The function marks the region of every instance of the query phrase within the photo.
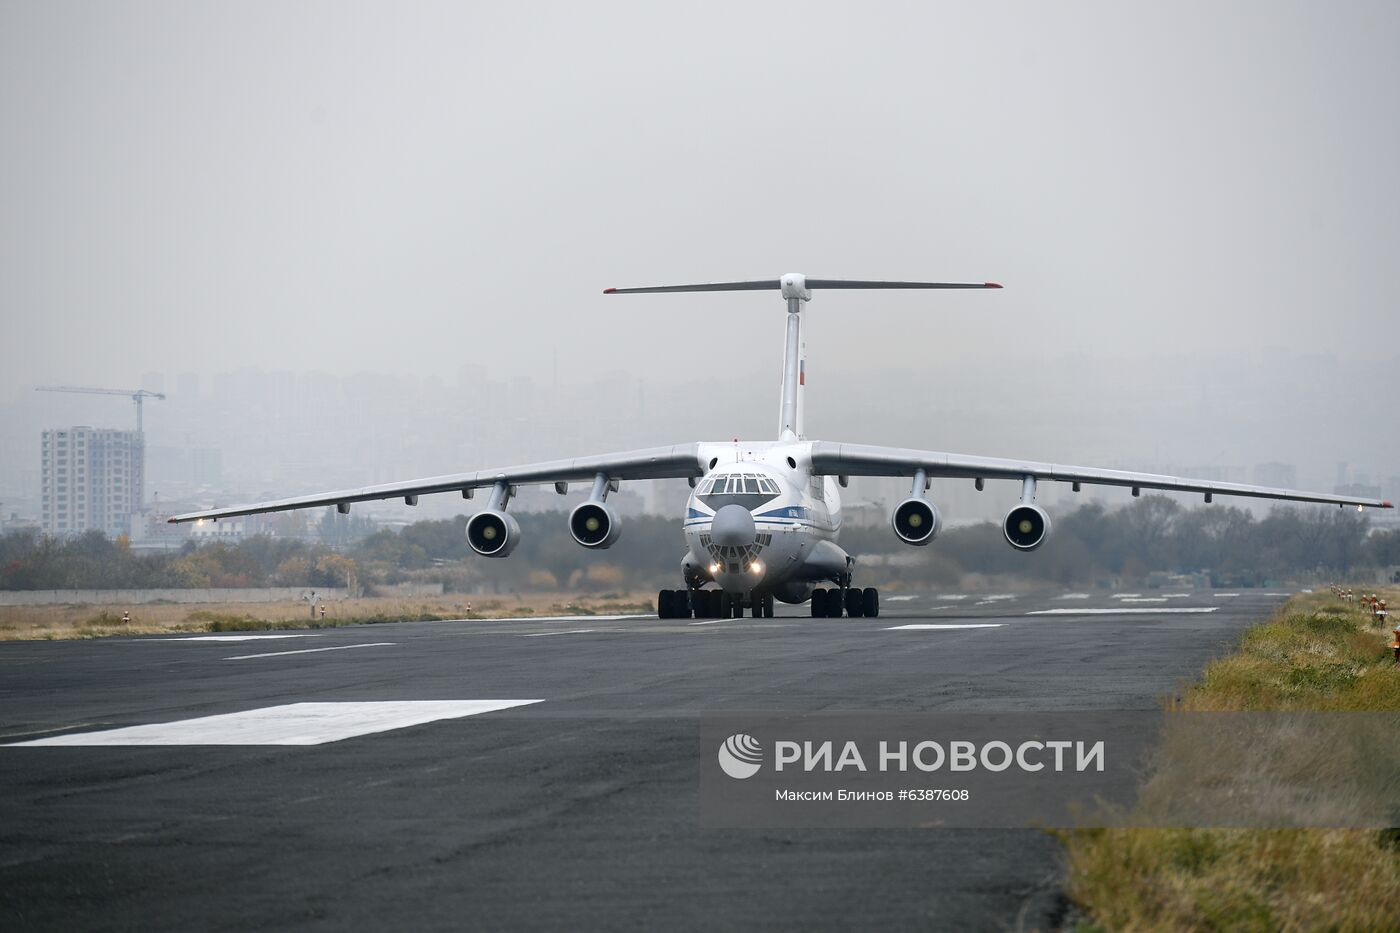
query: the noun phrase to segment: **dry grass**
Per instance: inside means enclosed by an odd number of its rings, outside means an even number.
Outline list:
[[[1400,831],[1348,829],[1224,829],[1118,828],[1061,833],[1069,862],[1068,892],[1087,918],[1080,928],[1153,931],[1236,930],[1379,930],[1400,928]],[[1391,624],[1380,628],[1368,613],[1323,593],[1294,597],[1267,622],[1246,632],[1236,653],[1214,661],[1170,709],[1189,711],[1400,711],[1400,673],[1389,650]],[[1400,589],[1378,590],[1390,606],[1400,604]]]
[[[404,621],[430,621],[470,618],[523,618],[553,615],[601,615],[651,612],[653,607],[647,595],[632,593],[589,595],[554,593],[471,597],[458,594],[418,598],[368,598],[327,601],[325,617],[313,619],[305,602],[197,604],[160,604],[129,606],[67,605],[32,607],[0,607],[0,641],[17,640],[90,638],[117,635],[311,628]],[[121,622],[123,610],[131,613],[131,622]]]

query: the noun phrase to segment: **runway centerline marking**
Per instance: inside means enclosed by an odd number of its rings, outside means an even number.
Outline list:
[[[1218,611],[1219,607],[1168,607],[1152,608],[1124,607],[1122,608],[1060,608],[1027,612],[1027,616],[1040,615],[1117,615],[1134,614],[1149,615],[1172,614],[1191,614],[1212,613]]]
[[[585,629],[583,630],[572,630],[553,632],[521,633],[510,633],[520,637],[539,637],[572,634],[590,633],[597,630]]]
[[[885,628],[886,631],[911,630],[942,630],[975,629],[1000,627],[1005,623],[971,623],[953,624],[916,623],[889,627]]]
[[[1162,603],[1167,601],[1166,597],[1123,597],[1120,602],[1127,603]]]
[[[227,657],[223,660],[239,660],[283,656],[373,647],[392,646],[397,643],[362,643],[357,644],[319,648],[293,650]]]
[[[48,737],[11,744],[7,747],[36,746],[91,746],[274,745],[301,746],[315,745],[447,719],[452,719],[543,702],[539,699],[494,699],[372,702],[305,702],[178,721]]]

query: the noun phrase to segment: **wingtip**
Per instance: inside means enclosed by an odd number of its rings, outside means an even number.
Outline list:
[[[1004,287],[1001,284],[993,282],[986,282],[983,287],[994,289],[1000,289]]]
[[[617,292],[617,289],[614,287],[610,287],[603,290],[603,294],[613,294]]]
[[[1392,502],[1388,501],[1384,501],[1380,504],[1382,508],[1394,508]]]

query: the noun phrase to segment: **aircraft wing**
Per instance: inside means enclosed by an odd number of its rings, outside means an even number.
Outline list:
[[[812,446],[811,457],[814,472],[830,475],[887,476],[912,476],[921,468],[930,477],[1006,479],[1018,480],[1028,476],[1041,480],[1162,490],[1251,497],[1306,502],[1391,508],[1391,502],[1377,500],[1232,483],[1207,481],[1164,475],[1128,472],[1039,462],[969,456],[942,452],[816,441]]]
[[[332,505],[346,508],[353,502],[402,498],[414,505],[419,495],[460,491],[465,498],[471,490],[492,487],[502,482],[512,486],[521,485],[591,481],[601,472],[611,480],[629,480],[698,477],[705,471],[699,457],[699,444],[692,444],[634,450],[586,457],[431,477],[413,480],[212,509],[173,516],[167,521],[177,523]]]

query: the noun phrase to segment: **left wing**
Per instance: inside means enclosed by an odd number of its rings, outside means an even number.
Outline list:
[[[1227,495],[1330,504],[1391,508],[1393,504],[1387,501],[1159,475],[1027,461],[968,456],[941,452],[815,441],[810,452],[814,472],[830,475],[889,476],[913,476],[920,468],[930,477],[1021,479],[1028,477],[1078,484],[1082,483],[1175,491]]]
[[[352,502],[402,498],[409,504],[415,504],[419,495],[459,491],[467,498],[473,489],[492,487],[502,482],[510,486],[593,480],[600,472],[610,480],[629,480],[697,477],[705,473],[699,455],[699,443],[620,452],[576,459],[562,460],[466,473],[445,475],[414,480],[206,510],[173,516],[167,520],[174,523],[334,505],[346,510]]]

